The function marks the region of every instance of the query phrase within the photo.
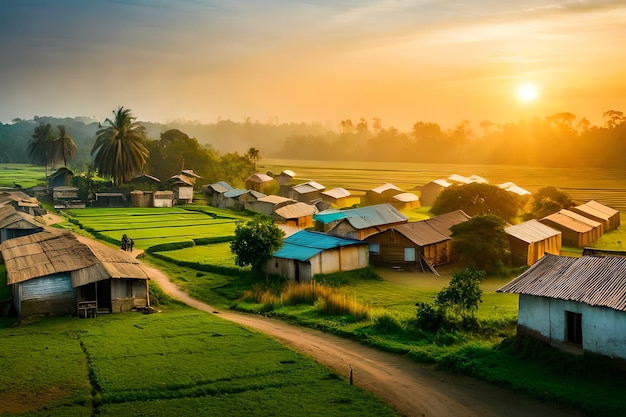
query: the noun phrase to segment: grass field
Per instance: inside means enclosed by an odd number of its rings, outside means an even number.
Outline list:
[[[185,261],[222,267],[237,268],[234,255],[231,251],[229,242],[203,245],[169,251],[159,252],[155,253],[171,260],[185,260]]]
[[[0,164],[0,187],[16,187],[16,183],[23,188],[29,188],[38,185],[45,184],[46,180],[46,174],[43,166],[38,166],[23,164]],[[54,170],[50,170],[49,174],[55,171]]]
[[[381,402],[323,367],[266,337],[210,315],[187,308],[170,306],[163,313],[148,315],[136,313],[102,316],[96,320],[72,318],[52,318],[24,324],[20,328],[0,328],[2,372],[0,376],[0,416],[44,415],[48,416],[123,415],[180,416],[203,415],[236,416],[287,416],[302,415],[391,416],[395,413]]]

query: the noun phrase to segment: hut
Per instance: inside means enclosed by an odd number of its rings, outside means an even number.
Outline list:
[[[193,195],[195,183],[198,176],[185,174],[183,173],[185,172],[189,173],[192,170],[187,170],[173,176],[168,180],[168,184],[172,189],[176,203],[193,203]]]
[[[273,181],[273,178],[268,175],[260,173],[255,173],[247,178],[245,181],[245,188],[251,190],[258,191],[256,192],[266,193]]]
[[[354,270],[369,266],[369,257],[367,243],[361,241],[336,237],[321,233],[302,230],[293,234],[283,240],[283,246],[273,254],[272,259],[266,264],[266,273],[277,274],[298,282],[309,282],[315,275]]]
[[[224,195],[226,192],[234,190],[232,189],[234,188],[224,181],[220,181],[212,184],[206,185],[203,187],[202,191],[208,205],[215,207],[223,207],[225,203],[222,201],[226,198]]]
[[[321,196],[322,200],[330,204],[334,208],[344,208],[354,206],[360,204],[360,197],[351,195],[351,192],[343,188],[336,188],[321,192]]]
[[[131,207],[154,207],[154,192],[150,191],[134,190],[130,192],[131,200]]]
[[[437,198],[441,192],[452,185],[452,183],[444,179],[436,179],[414,189],[419,191],[420,195],[419,197],[421,205],[428,206],[432,206],[434,202]]]
[[[534,219],[515,225],[504,228],[509,240],[512,258],[516,262],[522,262],[528,266],[532,265],[546,253],[557,255],[561,255],[562,237],[562,232],[552,228]]]
[[[547,254],[531,267],[513,280],[497,290],[497,292],[519,294],[517,334],[529,336],[561,349],[582,352],[587,351],[623,360],[626,358],[626,257],[618,256],[584,256],[576,258]]]
[[[16,190],[12,190],[10,191],[4,191],[0,192],[0,205],[9,205],[13,207],[17,210],[33,216],[43,215],[47,211],[40,204],[37,198],[30,196],[22,191]]]
[[[389,203],[394,195],[402,193],[402,190],[390,183],[385,183],[385,184],[367,191],[363,199],[363,204],[367,206],[368,205],[373,205]]]
[[[105,192],[101,193],[95,193],[95,199],[92,206],[99,207],[128,207],[128,202],[126,198],[123,193],[117,192]]]
[[[598,240],[603,234],[604,230],[604,226],[602,223],[581,215],[570,210],[566,209],[563,209],[558,212],[569,217],[581,223],[586,224],[592,227],[592,237],[593,241]]]
[[[444,265],[453,261],[452,242],[450,227],[468,221],[471,217],[461,210],[434,217],[430,219],[396,225],[378,233],[369,236],[364,240],[369,243],[370,257],[373,263],[380,265],[389,265],[400,268],[419,269],[423,271],[431,270],[436,273],[435,267]]]
[[[420,207],[420,201],[418,196],[412,193],[407,192],[401,193],[393,195],[390,202],[396,208],[401,211],[406,211],[415,209]]]
[[[316,230],[320,230],[327,231],[330,235],[362,240],[368,236],[399,224],[408,222],[408,218],[401,213],[394,207],[390,204],[376,205],[343,210],[327,210],[312,216],[316,222]]]
[[[292,181],[295,176],[295,172],[291,170],[285,169],[287,170],[284,170],[278,175],[274,178],[276,181],[280,186],[287,185]]]
[[[69,232],[51,228],[47,228],[41,232],[8,240],[0,244],[0,250],[5,261],[7,272],[7,284],[13,288],[14,305],[20,317],[36,314],[49,315],[115,313],[149,306],[148,276],[137,261],[127,253],[87,238],[75,235]]]
[[[620,225],[620,215],[618,211],[607,206],[601,204],[593,200],[569,209],[573,212],[603,224],[604,231],[616,230]]]
[[[38,222],[35,217],[16,210],[11,206],[0,206],[0,243],[10,239],[41,232],[44,228],[44,225]]]
[[[274,219],[279,223],[283,223],[287,225],[297,227],[302,229],[312,227],[313,225],[313,215],[318,212],[316,206],[301,202],[296,202],[296,203],[285,205],[274,210]]]
[[[53,188],[52,196],[53,194],[53,204],[56,209],[71,208],[85,207],[85,203],[79,200],[78,199],[78,187],[68,186],[57,186]]]
[[[279,208],[287,205],[296,203],[295,200],[279,196],[273,195],[267,195],[267,196],[259,198],[255,200],[247,201],[245,204],[245,209],[255,212],[264,214],[270,216],[274,214],[275,210]]]
[[[559,231],[562,233],[562,244],[567,246],[582,247],[586,246],[594,241],[594,237],[595,235],[593,226],[583,222],[578,221],[570,216],[565,215],[561,211],[547,216],[539,220],[541,223]]]
[[[47,177],[48,187],[51,190],[57,187],[71,186],[73,177],[74,177],[74,173],[68,168],[64,166],[59,168],[53,173]]]
[[[174,201],[174,191],[155,191],[153,195],[153,199],[154,207],[173,207]]]
[[[292,186],[289,193],[289,198],[302,202],[307,203],[323,198],[321,194],[325,189],[326,187],[314,181],[309,181],[304,183]]]
[[[131,179],[130,184],[136,189],[144,191],[156,191],[160,189],[162,185],[160,180],[156,177],[146,174],[141,174]]]

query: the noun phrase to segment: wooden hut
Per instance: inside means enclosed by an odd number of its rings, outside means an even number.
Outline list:
[[[562,232],[539,222],[536,220],[531,220],[505,228],[510,243],[511,255],[514,261],[523,263],[529,266],[533,265],[539,259],[546,253],[557,255],[561,255],[562,237]]]
[[[618,211],[607,206],[601,204],[593,200],[569,209],[573,212],[603,224],[604,231],[616,230],[620,225],[620,215]]]
[[[149,305],[148,276],[137,261],[127,253],[92,240],[69,232],[51,228],[47,228],[41,232],[5,241],[0,246],[7,270],[7,283],[13,287],[14,304],[19,316],[35,314],[54,315],[107,312],[112,313],[127,311]]]
[[[334,208],[344,208],[354,206],[360,204],[360,197],[351,195],[351,192],[343,188],[336,188],[334,189],[321,192],[321,196],[322,200],[330,204]]]
[[[326,187],[314,181],[309,181],[304,183],[295,185],[291,187],[289,194],[289,198],[302,202],[307,203],[323,198],[321,194],[325,189]]]
[[[174,203],[174,191],[154,191],[153,197],[154,207],[173,207]]]
[[[150,191],[134,190],[130,192],[131,200],[131,207],[154,207],[154,192]]]
[[[543,224],[560,231],[562,234],[562,244],[568,246],[583,247],[595,241],[593,237],[595,235],[593,226],[575,219],[560,212],[558,212],[547,216],[539,220]]]
[[[0,243],[10,239],[37,233],[43,231],[44,225],[40,223],[32,216],[16,210],[11,206],[0,206]]]
[[[316,229],[326,231],[331,235],[362,240],[368,236],[399,224],[408,222],[408,218],[401,213],[394,207],[390,204],[375,205],[344,210],[330,210],[314,215],[314,219],[316,222]]]
[[[52,190],[56,187],[65,186],[71,186],[73,177],[74,177],[74,173],[68,168],[64,166],[57,169],[54,173],[50,174],[47,178],[48,185],[48,189]]]
[[[255,200],[247,201],[245,204],[245,208],[251,211],[264,214],[270,216],[274,214],[275,210],[282,207],[287,205],[296,203],[295,200],[279,196],[273,195],[267,195],[267,196],[259,198]]]
[[[303,229],[308,228],[313,226],[313,215],[318,212],[316,206],[301,202],[297,202],[295,203],[286,205],[274,210],[274,218],[278,223],[282,223]]]
[[[436,179],[416,188],[414,188],[420,192],[420,198],[421,205],[428,206],[432,206],[434,202],[437,198],[441,192],[452,185],[452,183],[444,179]]]
[[[268,189],[273,182],[273,178],[268,175],[260,173],[255,173],[247,178],[245,181],[245,188],[251,190],[258,191],[256,192],[266,193]]]
[[[215,207],[223,207],[224,205],[225,193],[233,190],[233,187],[223,181],[210,184],[203,187],[202,191],[208,205]]]
[[[392,199],[394,195],[402,193],[402,190],[390,183],[386,183],[378,187],[368,190],[365,194],[363,200],[363,204],[367,206],[380,204],[391,203]]]

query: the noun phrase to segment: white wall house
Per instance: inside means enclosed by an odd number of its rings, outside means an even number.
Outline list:
[[[580,258],[572,258],[547,254],[529,269],[497,291],[519,294],[518,327],[518,335],[529,335],[559,348],[563,348],[593,352],[615,358],[626,359],[626,257],[616,256],[584,256]]]

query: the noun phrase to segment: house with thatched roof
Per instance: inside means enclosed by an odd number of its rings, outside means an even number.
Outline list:
[[[41,232],[8,240],[0,244],[0,249],[7,269],[7,284],[13,287],[14,307],[21,317],[34,314],[53,315],[78,314],[86,305],[94,313],[116,313],[149,306],[148,276],[137,260],[127,253],[93,240],[54,228],[46,228]]]
[[[519,294],[517,334],[533,337],[556,347],[568,350],[586,351],[626,360],[626,256],[584,256],[576,258],[547,254],[527,270],[496,292]]]
[[[469,220],[470,216],[461,210],[444,214],[425,220],[395,225],[383,231],[368,236],[365,241],[369,243],[370,258],[374,264],[394,266],[411,269],[436,272],[435,268],[449,263],[453,261],[451,227]]]
[[[174,192],[175,200],[180,203],[193,203],[193,192],[197,179],[201,179],[202,177],[198,175],[192,170],[182,170],[181,173],[173,176],[168,181],[168,183]]]
[[[38,222],[35,217],[16,210],[11,206],[0,206],[0,243],[10,239],[37,233],[42,231],[44,227],[43,223]]]
[[[281,275],[297,282],[308,282],[317,274],[327,274],[364,268],[369,265],[368,245],[360,240],[346,239],[321,233],[302,230],[284,238],[282,247],[273,253],[273,257],[266,265],[266,273]]]
[[[65,167],[61,167],[47,177],[48,187],[51,190],[55,188],[55,187],[70,186],[72,185],[72,180],[75,174],[70,169],[64,166]]]
[[[0,205],[8,205],[12,206],[17,210],[28,214],[34,216],[42,215],[46,213],[46,209],[41,206],[37,198],[30,196],[22,191],[15,190],[0,191]]]
[[[616,210],[592,200],[588,202],[569,209],[573,212],[603,224],[604,231],[616,230],[620,225],[620,213]]]
[[[519,224],[506,227],[505,231],[508,237],[511,251],[511,256],[514,262],[522,262],[528,266],[532,265],[546,253],[557,255],[561,255],[562,239],[562,232],[552,228],[533,219]]]

